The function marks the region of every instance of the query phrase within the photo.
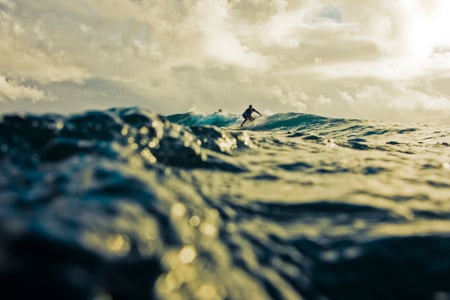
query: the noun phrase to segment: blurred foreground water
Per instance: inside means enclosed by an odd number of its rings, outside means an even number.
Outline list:
[[[450,130],[449,126],[403,125],[357,120],[335,119],[296,113],[279,114],[263,117],[241,130],[239,116],[226,114],[199,115],[188,113],[163,117],[138,108],[123,108],[72,115],[6,115],[0,118],[0,285],[3,295],[11,295],[11,299],[275,299],[450,299]]]

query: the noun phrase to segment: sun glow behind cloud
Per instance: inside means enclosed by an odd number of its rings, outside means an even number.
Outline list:
[[[446,1],[428,1],[426,4],[425,1],[409,1],[403,0],[399,2],[402,21],[402,28],[404,28],[403,37],[405,51],[411,58],[422,58],[427,57],[433,52],[435,48],[444,44],[450,44],[450,20],[447,15],[450,11],[450,2]]]
[[[405,0],[399,1],[377,0],[354,1],[271,0],[185,0],[181,1],[115,0],[64,2],[53,0],[32,1],[22,0],[0,0],[0,78],[4,79],[1,91],[0,111],[23,110],[60,110],[71,111],[114,106],[140,105],[164,114],[185,111],[192,107],[205,112],[215,111],[220,107],[231,112],[238,112],[250,102],[264,110],[276,112],[297,111],[333,116],[412,121],[436,121],[449,123],[450,71],[450,2],[445,0]],[[58,100],[51,103],[41,102],[47,98]],[[36,101],[32,106],[26,104],[23,100]]]

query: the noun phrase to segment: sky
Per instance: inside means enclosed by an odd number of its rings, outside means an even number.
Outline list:
[[[69,113],[117,107],[138,106],[162,114],[186,112],[212,113],[220,108],[228,113],[241,113],[250,103],[262,113],[294,112],[309,113],[332,117],[356,118],[397,122],[412,122],[450,124],[450,0],[167,0],[0,0],[0,113],[23,112],[42,113],[46,112]]]

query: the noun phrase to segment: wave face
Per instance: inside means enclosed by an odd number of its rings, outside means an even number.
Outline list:
[[[122,108],[71,115],[4,115],[0,121],[0,283],[3,293],[17,298],[79,299],[447,299],[450,295],[450,174],[449,127],[411,126],[356,120],[333,119],[310,115],[291,113],[261,117],[239,131],[240,116],[215,114],[209,115],[182,114],[162,116],[137,108]]]

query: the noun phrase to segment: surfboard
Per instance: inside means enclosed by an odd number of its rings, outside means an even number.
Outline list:
[[[241,128],[229,127],[228,130],[233,130],[238,131],[245,130],[245,128]]]

